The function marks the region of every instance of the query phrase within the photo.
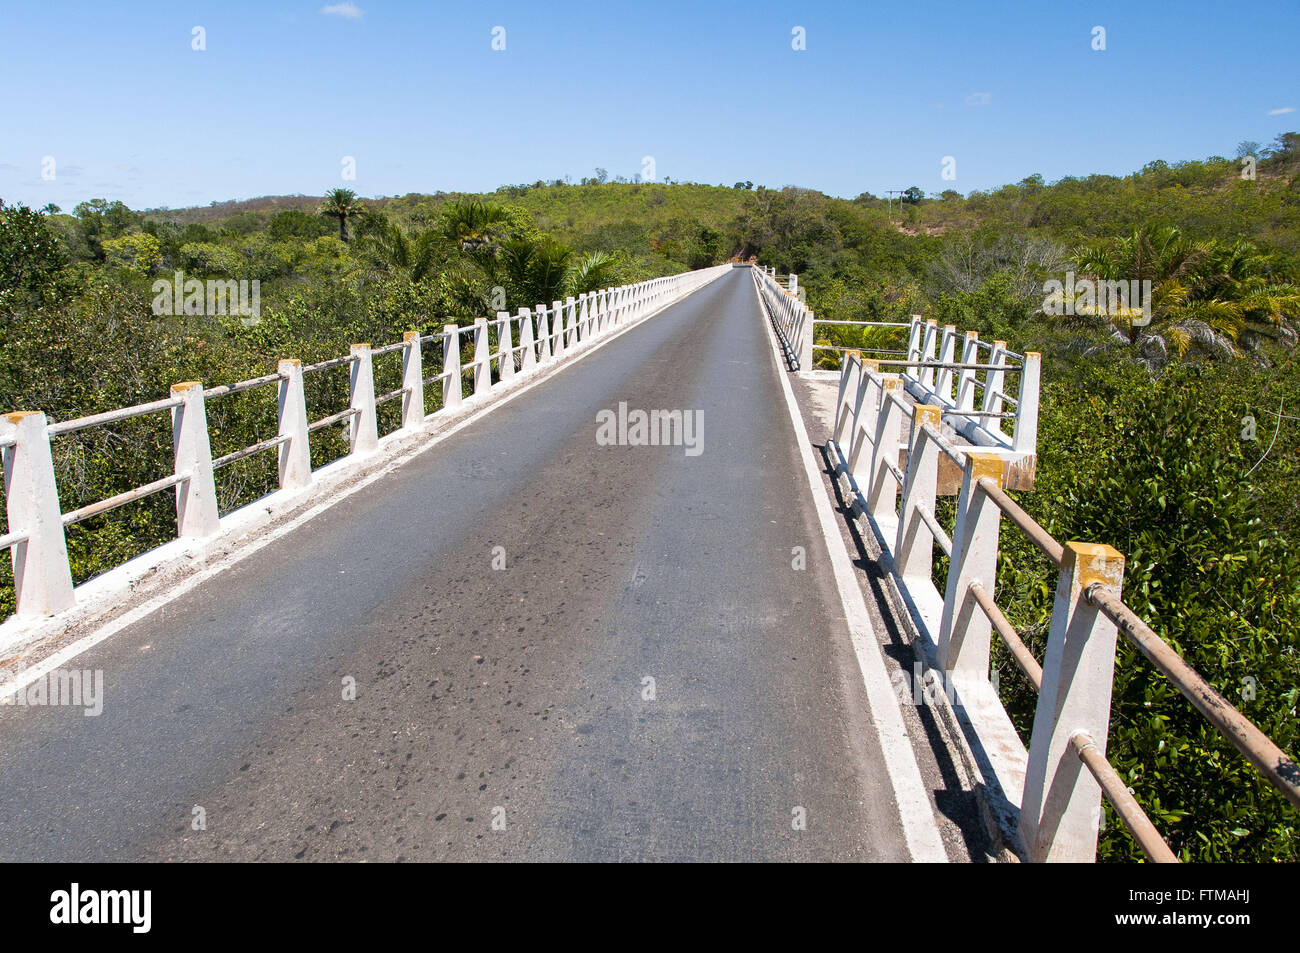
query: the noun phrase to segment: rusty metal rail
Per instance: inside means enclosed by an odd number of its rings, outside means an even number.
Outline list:
[[[1147,858],[1156,863],[1179,863],[1178,859],[1097,745],[1094,739],[1085,732],[1076,732],[1070,739],[1072,747],[1096,780]]]
[[[290,435],[285,434],[256,443],[213,460],[212,468],[216,470],[287,442],[291,439]]]
[[[47,429],[48,436],[54,437],[74,432],[91,427],[121,421],[180,406],[183,400],[172,397],[155,401],[50,424]]]
[[[1058,568],[1062,565],[1064,558],[1064,547],[1056,540],[1003,490],[992,479],[984,478],[979,481],[980,487],[1015,525],[1022,530],[1034,545]]]
[[[1300,808],[1300,773],[1294,760],[1275,744],[1247,718],[1228,702],[1123,602],[1091,585],[1084,593],[1088,600],[1116,624],[1119,630],[1192,704],[1227,739],[1296,806]]]
[[[279,382],[282,378],[279,372],[238,382],[233,384],[216,386],[204,390],[204,398],[207,399],[239,393],[256,387]]]
[[[969,589],[977,604],[984,612],[1010,652],[1019,667],[1032,683],[1036,691],[1041,691],[1043,673],[1041,667],[1012,625],[984,587],[979,582],[972,582]]]
[[[62,515],[62,522],[65,527],[106,512],[156,493],[189,479],[191,474],[187,473],[173,474],[156,481],[116,495]]]

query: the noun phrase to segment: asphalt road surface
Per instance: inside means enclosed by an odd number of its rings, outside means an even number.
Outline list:
[[[907,860],[902,831],[749,275],[739,268],[456,434],[63,667],[104,671],[104,713],[86,718],[81,709],[0,707],[0,860]],[[702,453],[691,456],[680,446],[601,446],[596,439],[598,411],[630,408],[702,412]],[[806,551],[806,569],[793,568],[795,546]],[[503,547],[505,569],[493,569],[494,547]]]

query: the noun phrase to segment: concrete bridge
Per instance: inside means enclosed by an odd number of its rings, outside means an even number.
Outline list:
[[[1103,544],[1053,541],[1005,491],[1033,487],[1039,367],[1037,357],[917,320],[895,326],[906,346],[874,358],[846,351],[838,371],[814,371],[817,321],[788,285],[758,267],[725,265],[508,313],[310,365],[283,360],[272,375],[224,386],[181,383],[155,403],[54,423],[39,412],[6,416],[0,432],[18,611],[0,630],[0,860],[262,859],[267,860],[1091,860],[1102,800],[1109,797],[1153,860],[1174,859],[1104,757],[1116,634],[1127,636],[1297,804],[1295,765],[1190,669],[1122,602],[1123,556]],[[50,445],[68,434],[148,414],[171,414],[175,469],[152,484],[67,512],[60,508]],[[64,534],[78,522],[160,491],[176,494],[178,539],[74,588]],[[1033,659],[994,602],[996,548],[1003,522],[1028,535],[1062,569],[1046,658]],[[206,420],[210,403],[258,387],[278,390],[277,436],[214,460]],[[992,634],[1005,642],[1041,693],[1030,744],[1017,737],[988,680]],[[253,454],[277,453],[280,489],[255,504],[220,514],[213,473]],[[310,423],[303,376],[346,368],[350,403]],[[347,427],[349,454],[313,470],[311,434]],[[377,395],[374,366],[400,360],[401,387]],[[381,436],[377,407],[400,400],[400,427]],[[941,525],[935,499],[957,497],[956,523]],[[932,582],[935,550],[950,557],[946,588]]]

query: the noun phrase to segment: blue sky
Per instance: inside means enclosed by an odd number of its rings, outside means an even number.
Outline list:
[[[1299,124],[1300,107],[1300,3],[1294,2],[955,2],[616,3],[508,2],[447,3],[355,0],[323,13],[332,2],[4,2],[0,67],[0,199],[65,208],[90,197],[121,199],[133,207],[183,206],[280,193],[316,194],[342,184],[366,196],[493,189],[501,184],[590,175],[597,166],[631,178],[652,155],[659,179],[805,186],[842,196],[918,186],[926,191],[988,189],[1039,172],[1049,180],[1094,172],[1127,173],[1158,157],[1170,161],[1231,154],[1243,138],[1265,143]],[[1106,50],[1092,50],[1093,27],[1106,28]],[[343,156],[356,158],[356,179],[342,179]],[[806,50],[791,49],[795,26],[805,28]],[[955,180],[941,179],[943,157],[955,159]],[[505,51],[491,49],[496,26],[505,27]],[[206,50],[192,50],[195,26],[204,28]],[[45,157],[53,157],[53,179],[41,177]]]

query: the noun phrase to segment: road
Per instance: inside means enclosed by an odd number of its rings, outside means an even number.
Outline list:
[[[105,672],[104,713],[86,718],[78,708],[0,707],[0,860],[907,860],[906,846],[816,516],[748,271],[739,268],[499,408],[65,666]],[[681,446],[599,446],[597,414],[624,401],[632,408],[702,412],[702,453],[689,456]],[[806,551],[806,569],[794,568],[796,546]]]

